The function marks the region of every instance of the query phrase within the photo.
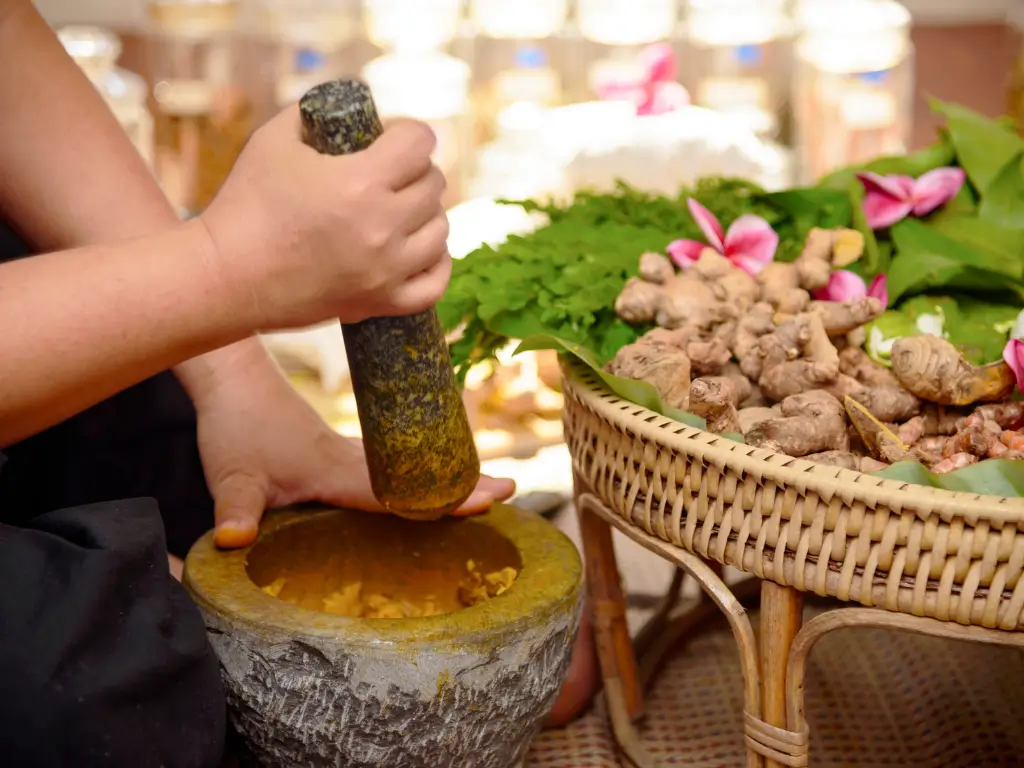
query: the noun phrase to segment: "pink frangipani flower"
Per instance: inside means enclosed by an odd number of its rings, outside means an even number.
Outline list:
[[[1003,359],[1013,372],[1015,376],[1018,389],[1024,392],[1024,341],[1017,339],[1010,339],[1005,346],[1003,352]]]
[[[829,281],[827,286],[814,292],[814,298],[818,300],[838,302],[855,301],[868,297],[877,298],[884,307],[888,305],[888,295],[885,275],[877,275],[868,286],[857,273],[846,270],[835,270],[830,275]]]
[[[725,233],[718,219],[700,203],[690,197],[687,203],[691,215],[708,242],[682,239],[674,241],[668,245],[667,252],[674,263],[682,270],[697,262],[703,249],[710,247],[724,256],[737,267],[754,276],[773,260],[779,241],[778,235],[763,218],[748,213],[736,219]]]
[[[875,173],[860,173],[856,175],[865,189],[863,208],[869,227],[874,230],[887,228],[912,214],[917,217],[924,216],[952,200],[964,185],[966,177],[963,168],[941,167],[927,172],[917,179],[902,175],[883,176]]]
[[[642,116],[659,115],[675,111],[688,105],[690,100],[688,92],[676,79],[677,69],[676,54],[669,44],[659,43],[648,46],[639,55],[639,65],[642,73],[638,79],[627,81],[611,81],[597,84],[596,90],[599,97],[604,100],[631,101],[636,105],[637,114]]]

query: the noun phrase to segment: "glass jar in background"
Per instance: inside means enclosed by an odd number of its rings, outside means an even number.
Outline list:
[[[234,0],[149,0],[152,33],[149,46],[152,54],[151,74],[154,84],[156,153],[155,162],[158,177],[170,199],[185,216],[197,214],[212,200],[240,153],[254,126],[252,102],[240,82],[237,27],[238,8]]]
[[[911,16],[904,6],[892,0],[804,0],[797,17],[799,36],[795,49],[794,110],[800,181],[809,183],[840,166],[864,162],[881,155],[904,153],[912,132],[914,93],[914,53],[910,35]]]
[[[264,25],[276,49],[276,61],[273,69],[275,100],[277,106],[282,107],[295,102],[312,87],[345,74],[347,64],[344,58],[346,48],[358,31],[357,6],[350,0],[264,0]]]
[[[145,81],[138,75],[115,65],[122,51],[120,39],[111,31],[103,28],[84,26],[68,26],[57,30],[58,37],[68,53],[80,67],[102,96],[123,128],[144,161],[152,168],[154,153],[153,126],[152,117],[147,108],[148,90]]]
[[[370,88],[382,119],[408,117],[424,121],[432,127],[437,137],[435,161],[447,177],[448,186],[444,202],[447,208],[461,201],[471,169],[472,121],[470,106],[470,67],[465,61],[438,51],[414,52],[388,53],[369,62],[363,69],[363,79]]]
[[[462,0],[363,0],[363,19],[369,41],[382,50],[410,52],[427,52],[446,48],[457,37],[462,19]]]
[[[643,49],[651,43],[666,42],[674,46],[678,43],[680,31],[678,0],[576,0],[576,22],[581,41],[580,47],[588,93],[582,99],[591,98],[600,91],[603,83],[634,81],[638,75],[638,59]]]
[[[734,117],[762,138],[775,138],[779,135],[783,111],[788,101],[787,86],[790,80],[790,24],[785,0],[687,0],[685,15],[687,45],[681,68],[683,83],[690,92],[694,103]]]
[[[679,17],[679,10],[676,0],[577,0],[577,18],[580,34],[587,40],[610,46],[639,46],[667,39],[674,33]]]
[[[493,137],[502,111],[516,104],[524,103],[547,107],[559,105],[562,98],[562,74],[570,53],[564,36],[567,20],[567,0],[521,0],[512,4],[506,0],[472,0],[470,7],[470,23],[474,40],[472,59],[473,87],[473,111],[476,116],[479,140],[486,141]]]
[[[521,102],[507,107],[498,118],[494,140],[482,147],[476,158],[473,177],[468,190],[467,198],[546,199],[564,199],[568,193],[562,167],[548,147],[549,110],[533,103]]]

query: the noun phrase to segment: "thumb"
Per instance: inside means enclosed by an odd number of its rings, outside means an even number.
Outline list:
[[[250,545],[256,538],[260,521],[266,508],[267,494],[266,485],[258,478],[245,473],[228,474],[211,488],[215,504],[215,542],[218,547],[227,548],[238,548]]]

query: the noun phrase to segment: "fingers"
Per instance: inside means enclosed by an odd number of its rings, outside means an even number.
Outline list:
[[[439,214],[444,215],[442,200],[447,184],[444,174],[437,166],[432,165],[426,174],[396,194],[396,204],[404,216],[402,232],[408,234],[415,233],[426,225]]]
[[[420,227],[405,238],[401,253],[407,278],[414,278],[435,268],[448,252],[447,244],[450,228],[447,216],[440,206],[436,206],[432,217]]]
[[[504,478],[494,478],[482,474],[475,490],[471,495],[452,515],[457,516],[468,516],[478,514],[486,511],[497,501],[504,501],[511,497],[515,491],[515,484],[513,480]]]
[[[398,119],[388,124],[383,133],[366,152],[368,158],[379,164],[385,181],[392,190],[402,190],[428,173],[432,166],[432,155],[437,143],[436,136],[430,127],[418,121],[403,119]]]
[[[476,489],[490,494],[498,501],[504,501],[512,497],[516,489],[516,485],[514,480],[507,478],[496,478],[485,475],[481,475]]]
[[[179,558],[168,553],[168,564],[171,575],[179,582],[182,580],[184,566],[184,562]]]
[[[285,139],[302,139],[303,128],[298,103],[294,103],[284,108],[271,118],[260,128],[260,132],[270,135],[279,136]]]
[[[218,547],[227,548],[238,548],[247,546],[255,541],[260,521],[266,508],[267,490],[264,482],[253,476],[243,473],[235,473],[212,485],[211,490],[215,503],[215,542]]]
[[[409,315],[424,311],[435,306],[444,294],[451,276],[452,264],[451,256],[445,251],[433,267],[415,276],[393,289],[390,303],[396,316]]]

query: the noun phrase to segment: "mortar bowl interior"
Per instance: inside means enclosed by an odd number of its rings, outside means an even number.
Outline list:
[[[310,517],[298,524],[284,525],[261,537],[248,553],[245,569],[248,577],[260,589],[284,581],[276,597],[286,602],[312,610],[323,610],[324,600],[359,582],[363,594],[379,594],[415,605],[433,604],[440,613],[452,613],[464,608],[458,597],[459,584],[466,576],[469,560],[485,574],[510,567],[519,572],[523,565],[518,548],[496,528],[473,521],[448,518],[431,522],[415,522],[391,516],[340,510],[332,514]]]

